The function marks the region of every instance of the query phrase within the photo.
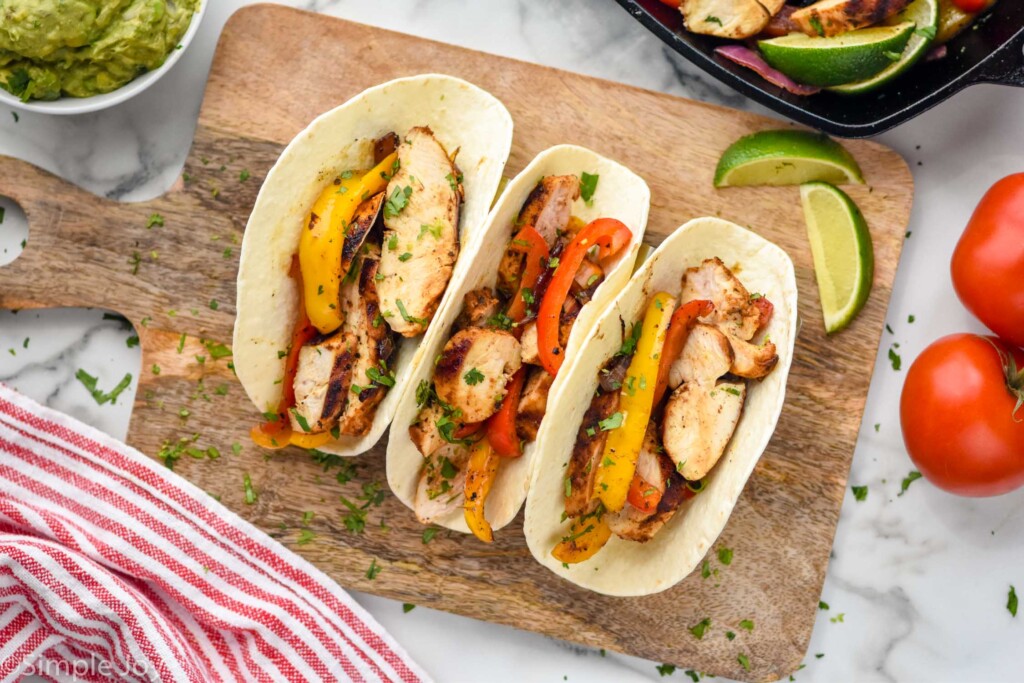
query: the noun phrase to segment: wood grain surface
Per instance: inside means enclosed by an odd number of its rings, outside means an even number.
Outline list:
[[[830,339],[826,337],[796,188],[711,189],[711,177],[718,156],[733,139],[753,131],[785,123],[281,7],[262,5],[243,9],[230,20],[220,40],[196,134],[182,177],[166,195],[146,203],[124,204],[98,198],[24,162],[0,156],[0,193],[18,200],[30,219],[28,246],[17,260],[0,270],[0,307],[92,306],[117,310],[133,322],[141,338],[143,364],[128,441],[152,458],[177,443],[219,449],[219,459],[180,457],[174,469],[304,556],[347,587],[733,678],[763,681],[783,677],[799,667],[808,644],[912,200],[912,177],[901,157],[872,142],[848,142],[869,184],[847,188],[866,216],[874,241],[876,268],[873,292],[865,310],[848,330]],[[340,498],[361,507],[376,484],[385,487],[384,443],[360,458],[325,472],[305,451],[262,452],[247,440],[247,429],[259,418],[215,344],[230,343],[239,243],[259,186],[284,144],[317,115],[380,81],[428,71],[463,76],[504,100],[517,126],[508,172],[522,168],[534,154],[555,143],[578,143],[620,161],[645,177],[654,195],[647,238],[654,244],[690,217],[714,214],[749,227],[786,248],[797,268],[801,323],[783,418],[721,538],[708,557],[710,578],[696,573],[665,594],[631,599],[601,597],[568,584],[532,562],[517,519],[491,546],[443,531],[427,544],[413,515],[390,495],[367,509],[363,533]],[[706,617],[712,622],[702,640],[688,630]],[[249,474],[257,499],[247,505],[242,479]],[[734,550],[729,567],[716,558],[722,546]],[[162,215],[165,225],[146,228],[152,213]],[[755,621],[752,633],[736,627],[744,618]],[[366,578],[372,561],[381,569],[375,579]],[[749,657],[749,672],[738,663],[740,653]]]

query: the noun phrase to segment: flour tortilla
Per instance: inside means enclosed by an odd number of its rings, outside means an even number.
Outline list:
[[[451,335],[450,328],[461,310],[463,297],[468,291],[496,284],[498,267],[506,246],[516,230],[514,223],[522,206],[539,181],[545,176],[588,173],[600,175],[590,206],[580,198],[574,205],[572,213],[586,222],[599,217],[617,218],[634,232],[631,242],[606,273],[606,277],[577,318],[565,350],[567,361],[553,383],[549,397],[562,385],[570,361],[579,354],[583,340],[603,310],[629,280],[643,236],[649,211],[650,191],[644,180],[622,165],[581,147],[563,145],[550,148],[540,154],[508,184],[480,233],[475,258],[466,275],[452,292],[452,304],[440,319],[434,319],[440,333],[424,345],[425,358],[432,359],[440,354]],[[434,365],[428,361],[417,366],[396,414],[387,449],[387,477],[392,491],[408,507],[413,508],[416,489],[424,459],[411,440],[407,428],[416,419],[419,409],[416,403],[415,389],[421,381],[431,382]],[[485,515],[494,530],[502,528],[515,517],[524,502],[537,447],[528,443],[521,458],[502,460],[498,476],[486,501]],[[465,533],[469,532],[460,506],[449,517],[436,520],[434,524]]]
[[[308,212],[328,180],[347,169],[370,169],[373,165],[373,140],[392,130],[400,136],[415,126],[428,126],[450,154],[458,150],[456,162],[464,176],[465,200],[461,208],[459,228],[462,248],[451,279],[434,319],[442,317],[451,294],[474,259],[477,237],[499,185],[511,145],[513,121],[501,102],[485,91],[465,81],[445,75],[432,74],[397,79],[369,89],[317,118],[288,145],[266,178],[249,219],[242,244],[237,287],[237,314],[233,339],[234,365],[238,377],[259,412],[276,411],[281,395],[285,361],[279,353],[287,349],[299,313],[297,288],[288,273]],[[396,373],[396,383],[379,405],[370,431],[362,437],[346,437],[328,442],[319,450],[343,456],[356,456],[370,449],[382,436],[425,348],[438,326],[432,323],[422,337],[399,340],[389,365]]]
[[[722,531],[747,480],[771,438],[783,406],[786,382],[793,355],[797,313],[797,293],[793,263],[781,248],[732,223],[714,218],[697,218],[680,227],[650,257],[597,322],[571,366],[559,393],[554,397],[537,439],[539,453],[526,506],[524,532],[534,558],[553,572],[582,587],[612,596],[637,596],[660,592],[674,585],[693,571]],[[745,409],[729,446],[709,476],[707,489],[681,506],[673,518],[646,544],[623,540],[613,535],[608,544],[588,561],[566,567],[551,555],[552,548],[567,534],[572,520],[560,521],[564,510],[564,478],[577,432],[598,383],[598,372],[620,348],[624,328],[641,319],[651,296],[659,290],[679,295],[683,271],[717,255],[751,291],[762,293],[776,306],[767,334],[776,345],[780,362],[763,381],[749,381]]]

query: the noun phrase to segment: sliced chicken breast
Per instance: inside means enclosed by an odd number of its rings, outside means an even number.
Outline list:
[[[375,280],[379,264],[379,249],[374,245],[365,245],[357,262],[358,275],[343,282],[340,294],[340,301],[344,317],[342,330],[352,335],[356,340],[352,377],[345,407],[338,420],[339,432],[344,435],[361,436],[369,432],[378,405],[394,382],[388,363],[394,349],[393,334],[381,318]]]
[[[408,427],[410,439],[424,457],[430,456],[448,443],[440,434],[436,426],[437,421],[445,415],[442,407],[435,404],[424,406],[417,415],[416,420]]]
[[[636,472],[650,487],[664,494],[672,473],[672,463],[660,454],[661,447],[655,423],[649,422],[643,444],[637,460]],[[658,511],[647,514],[627,503],[619,512],[608,514],[605,518],[613,533],[624,539],[645,542],[650,539],[671,515],[659,515]]]
[[[462,309],[454,324],[454,329],[459,330],[470,327],[484,327],[491,318],[499,313],[501,308],[501,302],[490,287],[484,287],[467,292],[464,297]]]
[[[414,511],[419,521],[424,524],[429,524],[440,518],[446,517],[462,507],[466,474],[465,469],[469,456],[468,447],[452,444],[447,444],[425,459],[414,501]]]
[[[531,225],[547,242],[549,247],[553,247],[559,235],[567,230],[572,211],[573,202],[579,197],[580,181],[576,175],[545,176],[533,190],[522,207],[516,226]],[[509,297],[517,291],[524,266],[525,255],[508,248],[499,265],[498,278],[498,288]]]
[[[524,385],[517,410],[516,425],[517,432],[520,438],[530,442],[535,440],[546,410],[549,392],[555,378],[542,368],[538,367],[531,370]]]
[[[540,365],[538,346],[538,335],[536,321],[532,321],[523,325],[520,338],[522,363]]]
[[[565,474],[569,482],[566,489],[565,511],[569,517],[578,517],[590,513],[595,509],[596,501],[593,497],[593,486],[598,464],[607,438],[607,432],[601,429],[600,422],[606,419],[617,411],[619,406],[619,391],[600,394],[593,399],[580,425],[569,464]]]
[[[797,10],[791,15],[790,20],[804,33],[811,36],[835,36],[853,30],[876,25],[905,8],[911,0],[821,0],[811,5]]]
[[[669,376],[669,387],[674,389],[684,382],[693,382],[701,384],[712,383],[730,371],[733,363],[733,351],[728,337],[717,328],[710,325],[697,324],[691,331],[679,356],[670,367]]]
[[[298,432],[319,433],[330,431],[344,407],[352,377],[358,341],[354,334],[340,330],[330,336],[316,340],[302,347],[299,352],[293,385],[296,403],[293,411],[288,411],[292,429]]]
[[[467,328],[456,333],[445,346],[434,372],[435,390],[439,399],[461,412],[461,419],[470,423],[482,421],[495,413],[505,395],[508,382],[521,365],[521,353],[520,344],[512,334],[501,330],[476,328]]]
[[[347,274],[360,252],[370,233],[376,224],[384,198],[384,193],[379,193],[361,203],[355,212],[352,222],[345,230],[342,251],[342,265],[341,272]]]
[[[728,337],[734,359],[730,367],[730,372],[737,376],[750,379],[761,379],[769,374],[777,364],[779,359],[775,345],[772,341],[767,341],[761,345],[756,345],[739,339],[735,337]]]
[[[733,434],[741,416],[746,392],[746,383],[723,381],[717,384],[705,385],[687,382],[674,391],[666,405],[662,426],[663,446],[683,477],[691,481],[698,481],[708,474],[721,457]]]
[[[450,279],[459,250],[458,227],[461,197],[457,180],[459,171],[428,127],[410,129],[398,148],[399,168],[388,183],[384,211],[385,228],[378,286],[383,314],[389,326],[404,337],[417,336],[425,330],[437,308]]]
[[[711,300],[716,308],[711,315],[701,319],[702,322],[713,324],[727,334],[749,341],[754,335],[760,324],[760,314],[758,308],[751,300],[751,295],[742,283],[722,261],[716,258],[704,260],[700,266],[687,269],[684,273],[680,298],[681,304],[696,299]]]
[[[687,29],[692,32],[725,38],[738,39],[751,37],[761,32],[772,18],[785,5],[785,0],[682,0],[680,7]]]

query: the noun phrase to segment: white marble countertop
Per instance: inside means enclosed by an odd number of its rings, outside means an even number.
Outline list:
[[[1004,175],[1024,169],[1024,138],[1020,128],[1024,91],[980,85],[881,138],[910,161],[918,185],[913,214],[888,318],[893,333],[884,335],[849,483],[870,486],[865,502],[846,496],[822,599],[831,609],[821,610],[803,669],[794,676],[799,681],[1022,681],[1019,647],[1024,641],[1024,618],[1012,619],[1005,606],[1009,584],[1024,590],[1024,491],[989,500],[958,499],[919,481],[899,496],[901,481],[913,467],[902,446],[897,409],[903,377],[911,359],[932,340],[949,332],[982,329],[955,299],[948,275],[949,256],[974,206],[988,185]],[[752,109],[753,104],[700,74],[632,20],[611,0],[479,0],[470,3],[451,0],[319,0],[289,4],[370,24],[687,97]],[[69,119],[0,111],[0,152],[29,160],[99,194],[129,202],[160,195],[179,174],[191,140],[207,71],[222,24],[245,0],[211,0],[207,16],[197,38],[176,68],[150,90],[113,110]],[[508,681],[659,681],[658,663],[594,651],[531,634],[420,608],[405,615],[399,603],[370,596],[357,596],[438,681]],[[137,376],[140,358],[124,341],[131,333],[95,310],[0,312],[0,381],[123,439],[135,385],[114,405],[98,406],[74,376],[79,367],[100,378],[100,387],[111,387],[128,371]],[[14,258],[27,231],[15,208],[9,207],[0,231],[0,265]],[[904,370],[895,372],[886,357],[891,344],[898,342]],[[687,680],[680,669],[673,678]]]

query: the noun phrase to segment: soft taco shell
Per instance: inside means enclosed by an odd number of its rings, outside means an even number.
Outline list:
[[[792,360],[797,316],[797,292],[793,263],[782,249],[751,232],[725,220],[699,217],[678,228],[650,257],[597,322],[584,344],[583,351],[573,362],[558,394],[553,397],[553,409],[538,433],[538,455],[526,507],[524,531],[531,552],[541,564],[575,584],[603,594],[618,596],[646,595],[668,589],[693,571],[722,531],[747,480],[771,438],[784,403],[786,382]],[[582,418],[598,385],[598,371],[621,346],[624,327],[641,318],[651,295],[661,290],[678,295],[684,270],[716,255],[730,266],[749,291],[762,293],[776,306],[767,333],[778,348],[779,363],[763,381],[750,381],[743,415],[723,456],[710,474],[706,490],[681,506],[673,518],[647,543],[625,541],[613,535],[608,544],[588,561],[566,567],[550,554],[555,545],[567,534],[571,520],[560,521],[564,510],[564,474]]]
[[[597,318],[630,277],[646,226],[650,200],[649,188],[642,178],[623,166],[584,148],[562,144],[544,151],[510,182],[494,207],[479,235],[480,242],[472,249],[476,255],[465,276],[452,291],[452,300],[443,317],[434,321],[439,333],[423,344],[425,358],[433,359],[440,353],[450,337],[450,329],[461,308],[464,295],[469,291],[486,286],[495,287],[499,262],[515,230],[514,223],[523,204],[538,182],[545,176],[586,173],[600,175],[590,206],[580,198],[574,205],[572,213],[586,222],[599,217],[617,218],[632,230],[634,238],[606,274],[606,278],[595,292],[593,299],[579,313],[565,350],[567,362],[553,383],[549,396],[553,396],[563,382],[572,359],[580,352],[581,344]],[[424,459],[411,440],[407,429],[419,412],[415,389],[421,381],[432,381],[433,363],[428,361],[417,366],[397,410],[387,449],[387,475],[392,491],[408,507],[413,508],[416,489]],[[516,516],[525,498],[537,442],[527,445],[522,456],[515,459],[503,459],[499,473],[486,502],[485,515],[494,530],[504,527]],[[469,533],[462,511],[460,507],[449,518],[436,520],[436,524],[458,531]]]
[[[459,223],[461,251],[444,297],[434,318],[440,316],[474,254],[474,244],[498,187],[511,145],[512,119],[503,104],[487,92],[461,79],[434,74],[397,79],[367,90],[317,118],[288,145],[266,178],[244,232],[237,286],[237,313],[233,341],[235,372],[258,411],[275,411],[281,396],[285,361],[278,353],[287,349],[298,314],[298,290],[288,273],[309,210],[328,179],[347,169],[367,169],[373,166],[373,140],[392,130],[400,135],[416,126],[429,126],[449,153],[459,152],[456,161],[464,177],[465,196]],[[345,456],[361,454],[372,447],[384,433],[415,366],[423,358],[422,347],[439,326],[432,324],[421,338],[398,339],[390,364],[396,373],[396,382],[378,407],[370,431],[362,437],[344,437],[320,447],[324,451]]]

